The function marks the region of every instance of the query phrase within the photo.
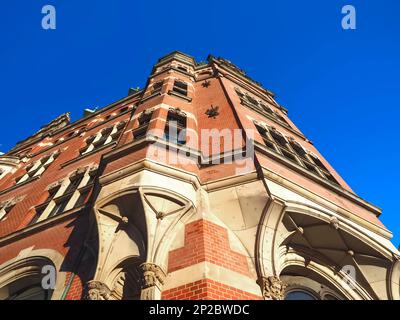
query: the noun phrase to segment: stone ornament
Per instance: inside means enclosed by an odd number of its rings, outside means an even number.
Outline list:
[[[164,280],[166,275],[162,269],[160,267],[153,263],[144,263],[140,265],[140,269],[142,272],[142,289],[156,286],[164,284]]]
[[[51,184],[47,187],[47,190],[50,190],[55,188],[61,185],[62,185],[63,181],[64,180],[60,180],[58,181],[57,181]]]
[[[330,218],[330,224],[333,228],[337,230],[338,228],[339,230],[339,222],[338,218],[333,216],[333,217]]]
[[[268,299],[277,300],[284,300],[284,296],[285,290],[287,286],[276,276],[270,276],[268,277],[262,277],[260,281],[259,280],[262,290],[263,296]]]
[[[107,286],[107,285],[99,281],[91,281],[87,283],[87,294],[85,298],[87,300],[109,300],[110,296],[111,295],[110,290]]]

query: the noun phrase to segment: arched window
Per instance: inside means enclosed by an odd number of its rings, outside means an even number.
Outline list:
[[[27,276],[13,282],[0,289],[0,300],[50,300],[52,295],[53,291],[44,289],[41,284],[41,280],[39,275],[34,275],[30,276]]]
[[[285,300],[317,300],[317,298],[311,293],[305,290],[301,289],[295,289],[288,292],[285,297]]]
[[[50,300],[51,295],[48,290],[44,290],[40,285],[35,285],[28,287],[24,288],[19,291],[14,293],[7,298],[6,300]]]

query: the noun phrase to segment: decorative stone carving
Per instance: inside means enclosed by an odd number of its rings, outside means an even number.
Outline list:
[[[202,84],[202,85],[204,88],[208,88],[210,86],[211,82],[209,80],[205,80]]]
[[[169,112],[170,112],[182,117],[186,117],[186,113],[182,111],[178,108],[169,108]]]
[[[92,173],[98,170],[98,165],[96,164],[94,165],[92,165],[89,170],[89,173]]]
[[[338,218],[333,216],[333,217],[330,218],[330,224],[333,228],[337,230],[339,227],[339,222]]]
[[[209,118],[213,118],[216,119],[216,118],[219,114],[219,106],[215,106],[215,108],[212,104],[211,106],[205,113]]]
[[[64,180],[60,180],[58,181],[57,181],[51,184],[47,187],[47,190],[50,190],[55,188],[61,185],[62,185],[63,181]]]
[[[87,294],[85,298],[87,300],[108,300],[110,297],[110,290],[107,286],[107,285],[99,281],[89,281],[87,284]]]
[[[140,265],[140,268],[143,274],[142,275],[142,288],[147,288],[155,286],[163,285],[166,274],[165,273],[160,267],[155,264],[151,263],[144,263]]]
[[[13,206],[24,199],[25,198],[25,194],[24,196],[20,196],[13,198],[9,200],[4,201],[0,203],[0,208],[6,209],[11,207]]]
[[[160,267],[155,264],[147,262],[140,265],[140,269],[142,272],[142,283],[141,300],[157,300],[161,298],[161,288],[164,283],[164,280],[166,276],[164,272]]]
[[[276,276],[270,276],[268,277],[263,277],[259,280],[259,284],[261,287],[263,295],[265,298],[275,300],[283,300],[284,298],[284,293],[287,286]]]

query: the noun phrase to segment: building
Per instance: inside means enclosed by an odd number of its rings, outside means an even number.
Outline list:
[[[400,254],[390,241],[392,235],[379,220],[380,209],[357,196],[288,117],[288,111],[274,100],[274,95],[229,61],[211,56],[201,64],[182,52],[174,52],[162,58],[155,64],[144,88],[130,91],[127,97],[99,110],[86,110],[83,118],[70,124],[69,114],[62,115],[0,157],[0,299],[282,299],[400,299]]]

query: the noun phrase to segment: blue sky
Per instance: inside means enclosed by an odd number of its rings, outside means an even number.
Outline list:
[[[400,23],[399,16],[400,2],[395,0],[343,1],[278,0],[258,1],[130,1],[126,0],[100,1],[62,1],[12,0],[2,4],[0,24],[0,103],[1,109],[0,150],[5,151],[37,130],[40,126],[66,111],[70,111],[74,120],[80,117],[84,108],[106,105],[126,95],[129,87],[143,86],[152,66],[159,57],[173,50],[181,50],[203,61],[209,53],[227,58],[245,70],[252,77],[277,94],[277,100],[288,109],[292,119],[360,196],[383,208],[382,220],[395,235],[394,242],[397,247],[400,241],[400,229],[397,200],[399,174],[399,136],[397,132],[400,101]],[[355,6],[357,14],[357,30],[346,30],[341,29],[341,8],[348,3]],[[54,5],[57,11],[57,30],[46,30],[41,29],[41,8],[47,4]]]

